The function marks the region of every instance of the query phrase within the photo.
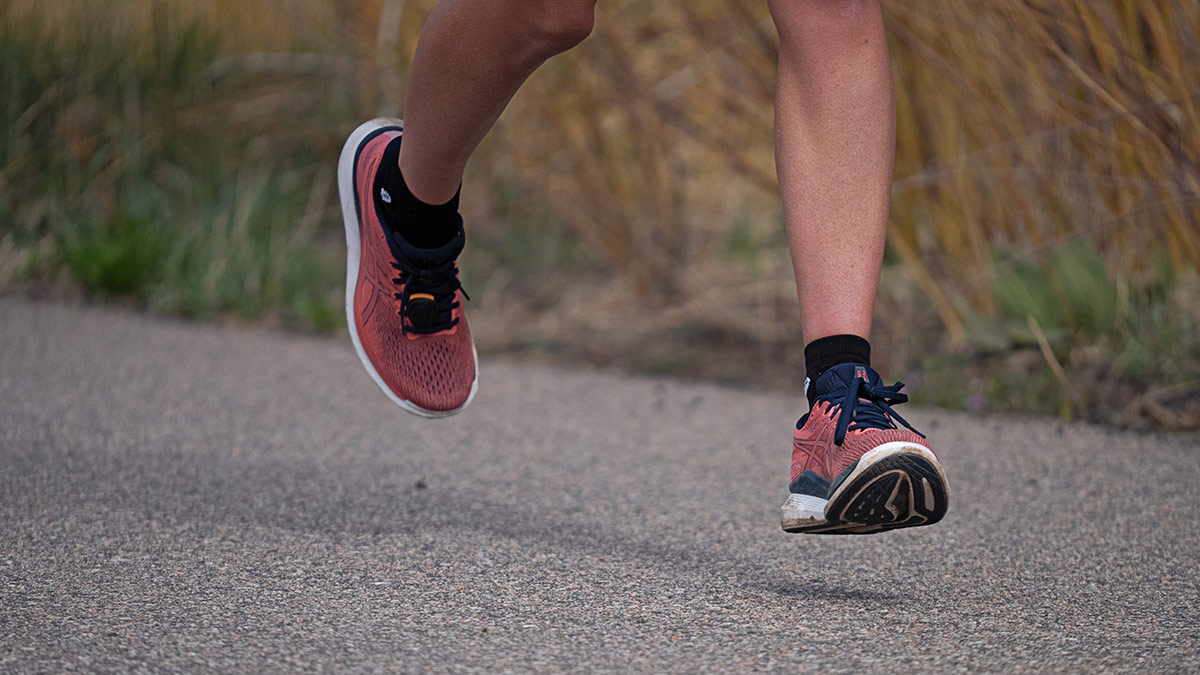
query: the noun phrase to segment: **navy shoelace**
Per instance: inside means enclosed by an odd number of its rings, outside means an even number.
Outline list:
[[[860,429],[896,429],[893,419],[915,433],[924,436],[893,410],[891,406],[907,402],[908,396],[900,392],[904,385],[901,381],[892,386],[872,385],[861,379],[855,378],[856,385],[848,386],[844,390],[832,392],[818,396],[816,400],[826,402],[841,408],[834,439],[835,444],[842,445],[849,430]]]
[[[390,265],[400,273],[391,281],[401,289],[393,295],[400,303],[399,314],[408,319],[402,325],[402,334],[411,333],[426,335],[449,330],[458,324],[459,319],[453,317],[453,311],[461,305],[456,299],[456,292],[461,290],[465,299],[470,299],[460,283],[455,256],[439,263],[429,259],[413,261],[404,256],[397,245],[392,244],[392,251],[395,259]],[[399,236],[390,232],[389,236]]]
[[[427,326],[416,325],[410,316],[410,321],[403,324],[402,333],[431,334],[451,329],[459,322],[459,318],[453,318],[453,310],[458,308],[461,304],[454,300],[455,292],[462,289],[454,262],[443,265],[417,268],[416,270],[407,270],[400,264],[393,262],[392,266],[399,271],[399,276],[393,279],[393,283],[401,286],[402,290],[394,294],[395,299],[400,300],[399,314],[408,317],[410,310],[410,304],[414,295],[427,294],[433,296],[436,307],[436,318]],[[470,299],[464,290],[463,298]]]

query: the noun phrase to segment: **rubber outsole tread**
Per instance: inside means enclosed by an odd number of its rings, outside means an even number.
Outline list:
[[[789,532],[819,534],[868,534],[896,529],[933,524],[941,520],[947,511],[949,491],[944,475],[930,452],[915,447],[886,455],[854,472],[831,496],[826,507],[824,522],[816,522],[811,525],[789,527],[785,525],[784,530]]]

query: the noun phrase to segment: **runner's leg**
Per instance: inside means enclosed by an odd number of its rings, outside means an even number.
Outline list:
[[[525,79],[545,60],[578,44],[591,32],[594,16],[594,0],[443,0],[425,23],[410,71],[405,103],[405,134],[399,163],[411,193],[428,204],[442,204],[452,199],[458,188],[468,159]]]
[[[776,108],[776,147],[777,167],[800,303],[803,335],[807,343],[834,335],[854,335],[869,340],[873,307],[882,263],[895,141],[894,102],[881,10],[878,0],[770,0],[769,5],[781,39]]]
[[[347,324],[360,361],[380,389],[403,410],[425,417],[444,417],[462,411],[474,397],[478,384],[477,359],[464,308],[466,294],[461,285],[456,261],[465,244],[465,231],[458,210],[457,192],[467,159],[523,81],[542,61],[576,44],[591,31],[594,0],[443,0],[426,23],[410,73],[404,130],[394,120],[378,119],[362,123],[344,144],[338,174],[347,241]]]
[[[789,497],[781,509],[781,524],[785,531],[836,534],[862,534],[937,523],[947,511],[949,491],[944,473],[927,440],[892,409],[907,400],[901,384],[886,386],[870,365],[869,337],[884,248],[895,139],[893,94],[879,0],[768,0],[781,38],[776,111],[777,164],[801,309],[810,409],[798,422],[794,432]]]

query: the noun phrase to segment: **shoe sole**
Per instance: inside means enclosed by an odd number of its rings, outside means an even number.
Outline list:
[[[361,254],[360,227],[358,212],[358,195],[355,183],[355,169],[361,147],[374,136],[392,129],[402,130],[402,120],[387,118],[376,118],[361,125],[354,131],[344,145],[338,164],[338,183],[347,241],[347,272],[345,306],[348,328],[358,357],[372,379],[391,400],[407,412],[426,418],[443,418],[459,413],[471,403],[478,389],[478,359],[477,352],[472,341],[472,354],[476,375],[466,402],[458,408],[446,411],[428,410],[398,396],[386,383],[367,357],[357,330],[354,306]]]
[[[848,475],[836,488],[828,500],[808,495],[791,494],[781,509],[781,525],[786,532],[818,534],[869,534],[895,529],[933,524],[942,519],[948,508],[949,489],[944,472],[932,451],[922,446],[905,442],[892,442],[880,445],[862,456]]]

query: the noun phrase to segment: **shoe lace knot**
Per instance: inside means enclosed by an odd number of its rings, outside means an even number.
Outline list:
[[[817,397],[817,401],[824,401],[841,410],[835,430],[834,443],[840,446],[844,441],[848,431],[864,429],[897,429],[896,422],[919,435],[924,436],[893,410],[892,406],[907,402],[908,396],[900,391],[905,387],[903,381],[889,386],[871,383],[863,379],[855,378],[853,384],[840,391],[834,391]]]
[[[405,319],[402,323],[402,334],[410,333],[427,335],[450,330],[460,322],[454,315],[454,310],[460,307],[457,297],[457,292],[462,292],[463,298],[470,300],[458,277],[457,254],[442,261],[426,258],[411,258],[398,246],[392,245],[395,260],[390,264],[399,274],[391,280],[400,290],[393,295],[399,303],[398,313]]]

